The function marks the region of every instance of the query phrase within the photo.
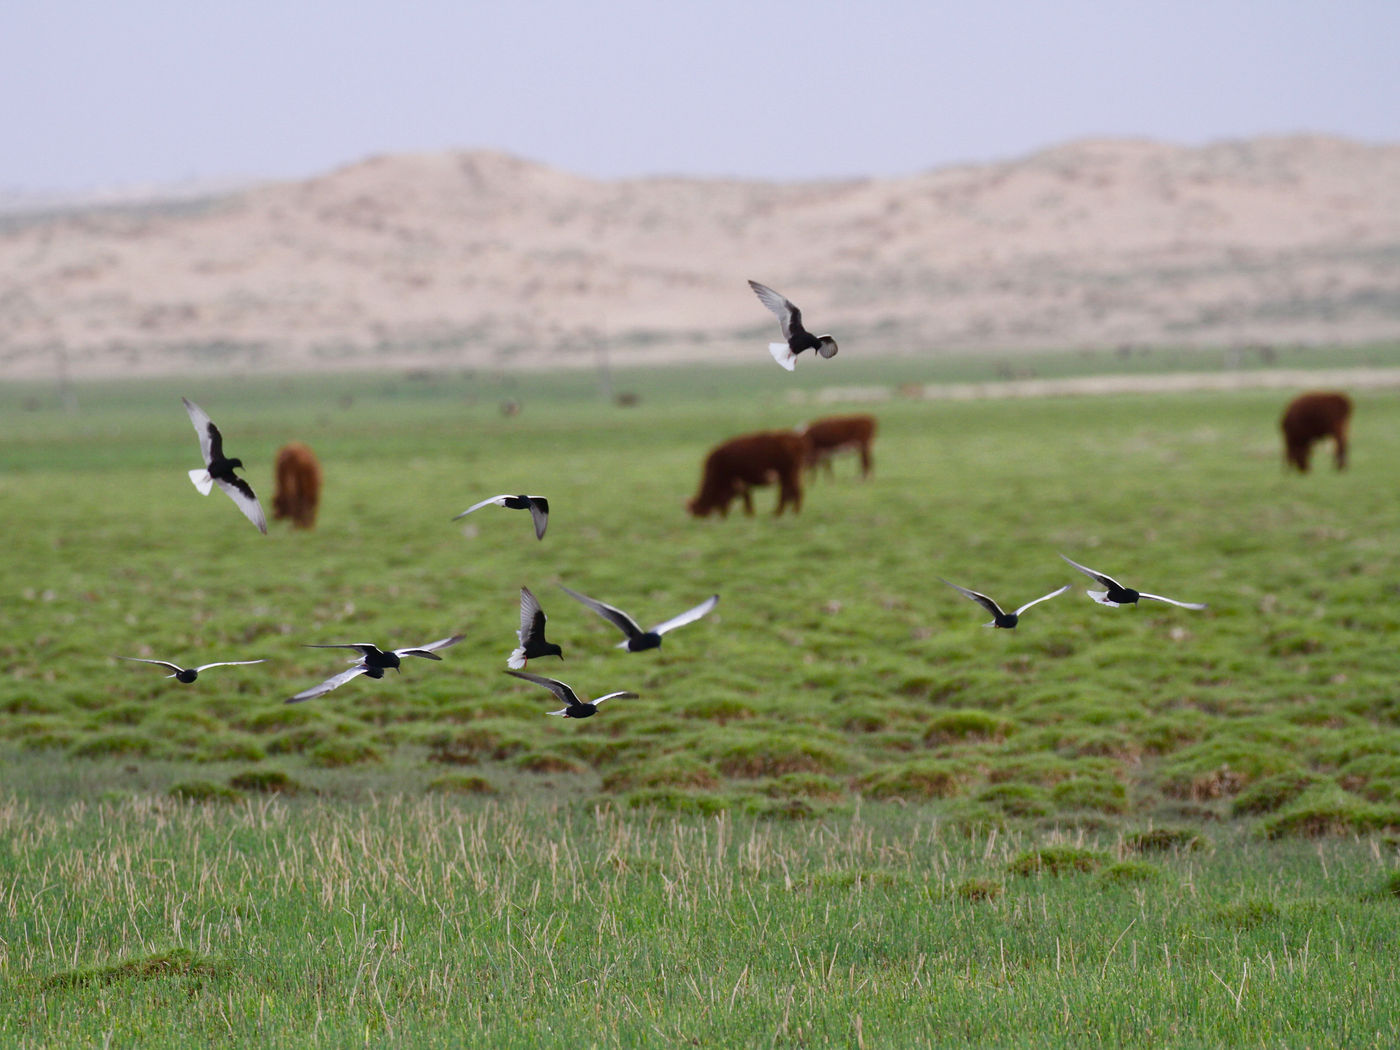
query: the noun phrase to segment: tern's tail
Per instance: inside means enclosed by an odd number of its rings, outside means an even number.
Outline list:
[[[518,647],[512,651],[508,659],[508,668],[518,670],[523,669],[526,665],[526,659],[524,647]]]
[[[1112,607],[1118,607],[1120,603],[1107,600],[1107,591],[1086,590],[1086,594],[1092,598],[1097,603]]]
[[[213,485],[213,479],[207,469],[195,469],[188,471],[190,479],[197,489],[202,495],[207,495],[211,492]]]
[[[769,343],[769,349],[770,353],[778,364],[789,371],[794,371],[796,356],[785,343]]]

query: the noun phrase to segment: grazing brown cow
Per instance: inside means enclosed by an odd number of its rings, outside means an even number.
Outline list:
[[[276,487],[273,502],[273,519],[291,518],[296,527],[307,529],[314,528],[319,501],[322,479],[321,468],[309,446],[293,442],[280,449],[275,460]]]
[[[777,481],[781,489],[775,514],[781,514],[790,503],[794,512],[800,511],[802,498],[801,477],[806,448],[803,438],[791,431],[781,430],[755,433],[732,439],[714,448],[706,458],[699,491],[686,507],[695,517],[704,517],[717,510],[722,518],[726,516],[730,503],[736,496],[742,498],[746,514],[754,514],[750,489]]]
[[[827,416],[796,429],[807,441],[806,464],[809,468],[824,466],[829,476],[834,474],[831,461],[837,453],[849,450],[859,452],[862,479],[868,476],[872,468],[871,445],[876,429],[876,420],[871,415]]]
[[[1326,437],[1333,437],[1335,448],[1335,461],[1338,471],[1346,467],[1348,426],[1353,404],[1346,394],[1338,392],[1311,392],[1300,395],[1289,404],[1281,420],[1281,426],[1284,434],[1286,462],[1302,472],[1307,472],[1312,444]]]

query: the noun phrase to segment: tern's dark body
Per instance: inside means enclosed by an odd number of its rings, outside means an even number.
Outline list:
[[[382,678],[385,670],[390,669],[400,670],[402,661],[399,655],[392,651],[386,652],[373,645],[367,644],[356,644],[352,645],[312,645],[307,647],[348,648],[355,649],[361,653],[361,663],[370,677]],[[433,655],[432,659],[442,659]]]
[[[783,352],[783,344],[770,344],[770,351],[781,366],[792,371],[797,356],[807,350],[812,350],[825,359],[832,357],[838,352],[837,342],[830,334],[814,335],[803,326],[801,310],[784,296],[766,285],[750,280],[749,285],[760,300],[779,320],[786,345],[786,353]]]
[[[227,661],[210,663],[194,667],[186,668],[171,662],[158,659],[119,657],[124,660],[154,664],[165,668],[172,672],[166,678],[172,678],[184,684],[191,684],[197,680],[201,672],[214,667],[249,665],[265,662],[265,660],[235,661]]]
[[[234,468],[245,469],[241,458],[227,458],[222,455],[220,434],[211,423],[210,428],[211,444],[215,457],[207,468],[210,475],[215,481],[221,481],[229,483],[237,483],[241,481],[234,472]]]
[[[362,675],[375,679],[382,679],[388,669],[401,670],[402,657],[411,656],[434,660],[443,659],[434,651],[456,645],[465,636],[460,634],[415,647],[406,647],[387,652],[370,643],[313,644],[307,647],[322,648],[343,648],[353,650],[360,654],[358,660],[352,660],[354,666],[327,679],[318,685],[303,691],[288,699],[287,703],[296,703],[323,696]]]
[[[507,670],[507,674],[543,686],[551,691],[565,706],[547,714],[568,718],[587,718],[595,714],[602,703],[610,699],[619,698],[637,699],[637,694],[627,691],[613,692],[593,700],[582,698],[567,684],[557,680],[517,670]]]
[[[578,701],[567,705],[564,709],[561,717],[581,719],[590,717],[597,713],[597,705],[587,701]]]
[[[545,637],[547,618],[535,595],[526,587],[522,587],[520,594],[520,626],[516,634],[521,644],[509,655],[508,667],[516,669],[524,668],[529,660],[546,656],[556,656],[562,659],[562,649],[559,645],[549,642]]]
[[[1067,585],[1031,601],[1010,612],[1003,610],[997,602],[985,594],[962,587],[940,577],[942,582],[980,605],[993,615],[993,620],[984,626],[1006,629],[1013,629],[1017,626],[1021,614],[1033,606],[1055,597],[1069,589]]]
[[[633,653],[659,648],[662,643],[662,636],[675,628],[688,624],[708,613],[718,601],[718,595],[713,596],[695,607],[681,614],[644,631],[631,616],[617,608],[572,590],[560,584],[561,589],[622,631],[626,639],[617,646]]]
[[[457,520],[489,504],[493,504],[510,509],[521,509],[530,511],[537,538],[542,540],[547,527],[549,511],[549,503],[546,498],[534,496],[502,494],[479,501],[453,518]]]
[[[548,642],[541,636],[530,638],[526,645],[521,647],[523,658],[527,660],[548,656],[556,656],[562,658],[562,648],[557,644]]]
[[[225,456],[221,432],[203,409],[186,398],[181,398],[199,439],[205,469],[188,471],[191,481],[202,495],[207,495],[215,484],[230,498],[244,515],[265,535],[267,529],[264,513],[250,484],[235,473],[235,469],[246,469],[241,459]]]
[[[1090,590],[1086,592],[1093,600],[1101,604],[1112,606],[1132,605],[1136,606],[1141,599],[1146,599],[1165,603],[1188,609],[1201,610],[1206,608],[1206,604],[1185,602],[1153,593],[1143,592],[1123,586],[1111,577],[1076,562],[1061,553],[1062,558],[1071,565],[1103,586],[1106,590],[1099,592]]]
[[[626,641],[625,648],[630,652],[639,652],[659,648],[662,643],[662,636],[654,631],[648,631],[632,637]]]

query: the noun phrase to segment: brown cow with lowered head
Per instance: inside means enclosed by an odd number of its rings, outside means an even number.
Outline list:
[[[742,497],[746,515],[754,514],[750,489],[777,481],[781,489],[775,514],[781,514],[790,503],[795,513],[800,511],[802,497],[801,478],[806,452],[805,439],[791,431],[781,430],[755,433],[732,439],[714,448],[705,459],[700,488],[695,497],[687,502],[687,508],[695,517],[705,517],[715,510],[724,518],[734,497]]]
[[[1336,468],[1343,471],[1346,465],[1348,427],[1353,404],[1346,394],[1339,392],[1310,392],[1298,396],[1287,407],[1281,421],[1281,426],[1284,434],[1286,462],[1302,472],[1308,472],[1311,448],[1314,443],[1326,437],[1331,437],[1334,441]]]
[[[275,460],[276,485],[273,500],[273,519],[291,518],[296,527],[307,529],[314,528],[319,501],[322,478],[320,465],[310,448],[303,444],[293,442],[280,449]]]
[[[859,452],[861,478],[867,478],[872,468],[871,445],[876,429],[876,421],[871,415],[853,415],[826,417],[796,428],[796,432],[803,436],[807,444],[806,465],[810,468],[824,466],[829,476],[834,474],[831,461],[836,454],[847,450]]]

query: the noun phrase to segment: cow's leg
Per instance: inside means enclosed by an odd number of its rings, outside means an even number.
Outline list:
[[[1338,470],[1345,470],[1347,462],[1347,434],[1348,428],[1347,421],[1343,420],[1336,427],[1334,432],[1335,446],[1335,463]]]
[[[861,476],[863,479],[868,477],[871,471],[873,464],[869,442],[862,442],[859,447],[861,471]]]
[[[782,475],[780,486],[780,495],[774,516],[781,515],[785,507],[791,502],[794,513],[800,512],[801,503],[801,493],[800,470],[793,468]]]
[[[1306,473],[1308,469],[1309,451],[1309,442],[1305,439],[1289,434],[1286,439],[1286,460],[1301,473]]]
[[[754,516],[754,508],[751,495],[751,488],[746,485],[740,487],[739,493],[742,499],[746,516]]]

